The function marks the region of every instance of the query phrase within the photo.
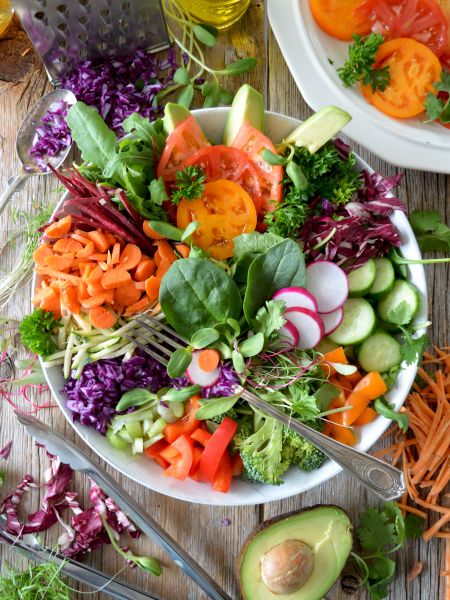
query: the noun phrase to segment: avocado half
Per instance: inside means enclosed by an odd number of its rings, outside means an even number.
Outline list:
[[[238,559],[238,568],[242,595],[245,600],[321,600],[338,579],[351,551],[353,543],[352,524],[347,514],[341,508],[331,505],[320,505],[290,513],[265,521],[245,542]]]

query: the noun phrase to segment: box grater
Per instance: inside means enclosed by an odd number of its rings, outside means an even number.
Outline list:
[[[168,48],[170,44],[160,0],[12,0],[12,4],[22,24],[44,64],[51,82],[56,85],[60,76],[86,60],[100,61],[111,57],[128,56],[138,49],[146,49],[152,53]]]

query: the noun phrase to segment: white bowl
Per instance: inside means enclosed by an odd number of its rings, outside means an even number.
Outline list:
[[[321,468],[310,473],[303,472],[296,468],[292,468],[283,476],[285,483],[279,486],[255,485],[235,478],[228,494],[214,492],[209,485],[187,480],[183,482],[170,478],[163,477],[161,468],[145,456],[136,456],[116,450],[109,443],[106,438],[94,430],[73,422],[70,411],[65,407],[65,398],[61,392],[64,382],[61,369],[57,367],[44,370],[47,381],[65,416],[83,440],[99,455],[107,462],[132,479],[151,489],[175,498],[201,504],[234,506],[259,504],[281,499],[303,492],[320,484],[340,472],[341,468],[330,460]],[[208,138],[217,143],[221,142],[228,107],[194,111]],[[402,241],[402,252],[406,257],[414,259],[420,258],[420,253],[413,233],[405,215],[397,211],[392,218],[399,231]],[[268,113],[266,115],[266,133],[274,142],[278,142],[299,124],[298,120],[275,113]],[[416,374],[416,366],[410,366],[401,372],[395,387],[386,397],[398,408],[403,404]],[[358,448],[368,450],[388,427],[390,420],[380,417],[371,423],[361,428]],[[426,319],[426,310],[427,304],[425,275],[422,265],[412,265],[410,278],[420,291],[422,298],[422,309],[416,320],[423,323]],[[360,159],[357,166],[362,169],[370,167]]]
[[[342,65],[346,61],[348,44],[328,35],[317,25],[311,12],[309,0],[268,0],[268,14],[271,26],[289,68],[306,102],[316,111],[327,104],[334,104],[346,110],[353,116],[353,120],[343,130],[348,136],[385,160],[402,167],[437,172],[450,173],[450,131],[437,123],[422,124],[420,118],[402,119],[394,119],[384,114],[366,102],[358,88],[344,88],[335,68]]]

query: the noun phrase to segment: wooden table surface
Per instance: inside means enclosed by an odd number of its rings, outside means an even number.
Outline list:
[[[345,474],[341,474],[323,485],[300,496],[269,504],[241,508],[211,507],[185,503],[155,493],[135,483],[94,457],[127,491],[135,497],[198,562],[218,580],[235,600],[240,597],[234,564],[241,545],[254,528],[265,519],[293,510],[321,503],[332,503],[342,506],[353,518],[368,505],[377,505],[377,500]],[[265,18],[263,2],[252,0],[249,10],[240,22],[221,34],[218,46],[207,54],[210,63],[219,65],[246,56],[258,56],[258,66],[251,74],[226,83],[238,86],[245,81],[264,92],[267,109],[300,118],[306,117],[312,112],[302,98],[291,76]],[[410,542],[397,558],[398,575],[390,590],[389,598],[397,600],[437,600],[444,597],[443,579],[439,575],[443,562],[443,540],[435,540],[430,543]],[[19,166],[14,149],[15,139],[19,124],[33,103],[51,88],[39,63],[23,81],[13,84],[0,82],[0,190]],[[13,438],[13,449],[9,459],[0,465],[6,472],[5,490],[11,490],[25,473],[32,473],[36,480],[41,480],[48,462],[18,425],[10,407],[4,401],[1,406],[0,447]],[[136,552],[161,557],[165,572],[158,578],[153,578],[137,570],[125,569],[119,577],[169,600],[200,600],[206,596],[146,538],[129,544]],[[404,181],[398,193],[411,209],[439,208],[450,223],[449,176],[407,170]],[[427,267],[432,326],[431,335],[435,344],[448,343],[449,302],[449,266]],[[55,179],[51,176],[31,179],[23,191],[14,197],[13,207],[32,210],[33,201],[54,202],[57,198]],[[90,559],[95,566],[112,575],[123,567],[123,562],[109,546],[94,552]],[[87,450],[56,407],[41,411],[39,417]],[[31,309],[29,283],[16,296],[1,316],[19,319]],[[376,169],[387,175],[397,172],[396,168],[355,145],[355,150]],[[348,600],[366,597],[364,591],[348,596],[337,583],[327,597],[331,600]],[[417,560],[424,562],[422,575],[410,583],[406,579],[406,575]],[[2,548],[0,558],[15,566],[24,564],[17,554]],[[9,211],[0,222],[0,241],[8,228],[14,228]],[[86,480],[76,475],[76,488],[83,498],[88,486]],[[24,506],[37,507],[39,490],[30,494]],[[16,249],[12,249],[9,256],[1,255],[1,269],[5,271]],[[73,582],[75,590],[89,591]],[[231,520],[229,527],[222,524],[223,518]],[[74,598],[87,598],[74,592]],[[101,599],[106,597],[96,592],[95,597]]]

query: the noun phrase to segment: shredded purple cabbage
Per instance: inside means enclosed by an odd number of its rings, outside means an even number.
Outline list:
[[[3,460],[7,460],[10,454],[13,442],[13,440],[10,440],[0,451],[0,456]]]
[[[304,249],[310,260],[324,259],[334,261],[346,271],[350,271],[362,265],[370,258],[387,254],[392,246],[398,247],[402,244],[398,231],[389,218],[394,210],[406,211],[405,206],[398,198],[388,196],[388,192],[400,183],[402,175],[384,178],[377,172],[371,174],[363,170],[364,185],[358,192],[358,199],[331,210],[329,200],[323,202],[320,213],[307,219],[301,230],[300,236],[304,243]]]
[[[225,397],[233,395],[234,391],[234,386],[239,383],[239,379],[231,364],[229,363],[223,363],[220,368],[221,372],[218,380],[216,383],[209,387],[202,388],[202,395],[204,398]]]
[[[61,77],[61,86],[73,92],[78,100],[95,107],[108,125],[121,136],[122,132],[121,124],[126,117],[135,112],[145,117],[155,118],[160,112],[162,108],[154,103],[156,95],[171,84],[176,70],[175,55],[173,49],[168,52],[168,57],[162,60],[155,56],[139,49],[132,57],[110,59],[97,66],[91,61],[86,61],[77,66],[77,68]],[[41,167],[46,168],[46,159],[59,154],[72,143],[70,132],[65,120],[66,109],[59,103],[44,116],[36,135],[30,154]]]
[[[141,350],[137,350],[133,357],[124,361],[121,357],[110,359],[99,360],[86,365],[83,370],[79,379],[69,378],[64,386],[64,390],[67,395],[66,406],[72,411],[74,421],[80,421],[84,426],[95,427],[100,433],[104,434],[112,418],[116,413],[115,407],[125,391],[136,388],[146,388],[155,393],[163,387],[172,385],[172,381],[167,374],[166,368]]]

